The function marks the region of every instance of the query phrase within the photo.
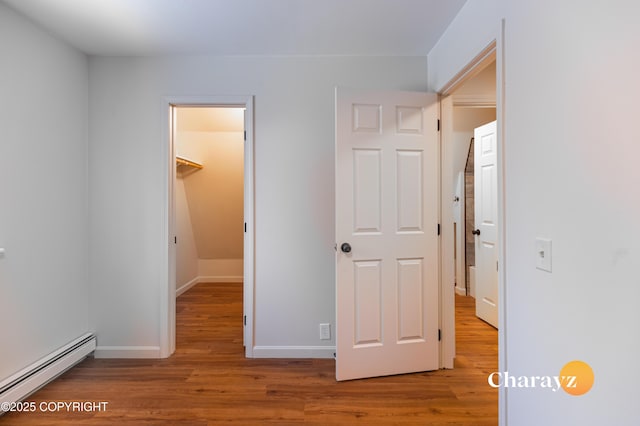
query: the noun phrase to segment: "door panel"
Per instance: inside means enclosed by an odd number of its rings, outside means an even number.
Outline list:
[[[438,201],[438,176],[439,154],[437,127],[437,97],[433,94],[406,92],[385,92],[375,93],[338,89],[336,95],[336,272],[337,321],[336,326],[336,378],[342,380],[438,369],[438,245],[437,226],[439,206]],[[352,249],[343,253],[341,246],[347,241]]]
[[[496,150],[497,144],[496,121],[477,128],[474,132],[475,147],[474,151],[475,185],[475,224],[480,233],[476,237],[476,315],[496,328],[498,323],[498,279],[497,264],[498,258],[497,235],[497,190],[497,155]]]
[[[355,333],[354,346],[377,344],[382,343],[382,313],[381,292],[382,288],[381,281],[381,268],[380,261],[359,261],[354,263],[355,275],[354,283],[355,297],[354,303],[355,311]]]
[[[423,298],[423,290],[422,286],[423,280],[423,259],[405,259],[398,261],[398,305],[397,309],[398,315],[398,342],[409,342],[417,339],[424,340],[424,329],[422,320],[424,311]]]
[[[397,151],[397,196],[398,200],[397,204],[398,210],[397,215],[398,221],[397,232],[423,232],[423,214],[422,210],[423,202],[423,186],[422,182],[423,176],[422,169],[424,161],[422,151]]]
[[[354,232],[359,233],[376,232],[380,232],[382,215],[381,208],[382,197],[381,190],[381,151],[376,149],[353,149],[353,162],[354,176],[353,180],[354,202]]]

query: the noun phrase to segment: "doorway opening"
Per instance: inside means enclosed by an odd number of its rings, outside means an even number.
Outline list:
[[[453,238],[455,293],[460,296],[476,298],[477,279],[495,278],[495,288],[497,294],[497,276],[485,273],[479,275],[476,263],[479,238],[478,208],[482,207],[478,198],[484,187],[476,184],[477,174],[488,171],[475,166],[479,146],[474,139],[476,129],[496,120],[496,62],[494,58],[487,64],[479,67],[475,74],[461,83],[449,96],[451,130],[448,135],[447,143],[451,145],[451,179],[453,196],[453,215],[455,232]],[[495,223],[497,213],[491,208],[492,219]],[[490,195],[494,201],[496,188]],[[493,184],[498,185],[493,178]],[[494,268],[493,273],[497,274]]]
[[[235,283],[243,289],[243,316],[236,319],[244,325],[243,339],[246,357],[251,357],[253,349],[254,227],[253,186],[253,97],[176,97],[165,99],[165,105],[168,109],[167,147],[168,205],[167,227],[169,240],[167,293],[162,292],[161,315],[168,320],[162,322],[161,337],[161,355],[166,357],[175,351],[176,321],[176,297],[198,284]]]
[[[175,110],[175,122],[173,135],[176,160],[175,202],[176,242],[176,295],[180,295],[197,283],[243,282],[243,245],[244,223],[243,209],[244,175],[243,167],[244,151],[244,109],[235,107],[207,107],[177,106]]]
[[[452,124],[453,132],[451,141],[453,162],[452,171],[454,198],[454,225],[457,231],[454,237],[455,289],[457,294],[475,297],[475,255],[476,235],[472,233],[476,229],[475,222],[475,202],[474,155],[476,146],[474,142],[474,129],[496,120],[496,62],[492,61],[476,75],[466,81],[451,94],[453,98]]]
[[[505,327],[507,323],[506,312],[505,256],[504,189],[504,160],[505,135],[504,120],[506,111],[504,98],[505,94],[504,43],[505,37],[503,20],[499,36],[490,43],[464,66],[455,76],[440,89],[441,101],[441,115],[443,124],[442,141],[442,166],[441,185],[442,197],[441,212],[443,220],[453,220],[454,216],[453,202],[449,204],[453,182],[451,143],[453,132],[453,118],[454,92],[464,83],[480,72],[488,65],[495,62],[496,68],[494,84],[495,96],[492,102],[496,109],[497,147],[497,213],[498,223],[497,230],[498,252],[498,295],[497,299],[498,315],[498,346],[497,350],[499,371],[507,371],[506,354],[504,350],[506,343]],[[455,282],[453,233],[444,226],[441,244],[442,274],[441,302],[444,313],[442,323],[443,330],[442,349],[444,368],[452,368],[455,354],[455,316],[451,311],[455,306]],[[502,388],[498,392],[499,418],[506,419],[505,399],[507,390]],[[466,103],[473,102],[481,106],[487,99],[470,97],[466,99],[459,99],[456,103]],[[460,235],[462,231],[458,229],[456,234]]]
[[[448,83],[441,91],[442,142],[441,189],[442,196],[441,213],[444,223],[441,243],[442,273],[442,319],[443,335],[441,352],[443,361],[441,368],[452,368],[456,352],[455,345],[455,330],[456,322],[454,313],[456,298],[465,297],[473,292],[473,268],[466,267],[467,248],[475,245],[472,223],[467,222],[465,215],[474,216],[473,211],[465,211],[466,195],[474,189],[465,184],[465,170],[470,152],[470,145],[476,127],[497,120],[499,121],[498,83],[499,79],[497,66],[500,62],[497,57],[498,46],[495,40],[481,52]]]

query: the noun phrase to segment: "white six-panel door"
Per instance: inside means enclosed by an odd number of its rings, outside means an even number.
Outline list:
[[[474,129],[474,195],[475,209],[474,218],[477,234],[475,238],[476,278],[476,315],[480,318],[497,328],[498,322],[498,248],[497,244],[498,214],[497,153],[497,127],[495,121]]]
[[[336,89],[336,294],[337,300],[336,379],[343,380],[431,370],[438,369],[438,217],[439,205],[438,178],[439,150],[437,128],[437,98],[435,94],[411,92],[390,92],[376,93]]]

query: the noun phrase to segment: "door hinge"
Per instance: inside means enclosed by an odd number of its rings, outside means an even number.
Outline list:
[[[247,138],[247,133],[245,129],[244,134],[244,139],[246,142]]]
[[[177,244],[177,236],[174,236],[174,244]]]
[[[441,341],[441,329],[438,329],[438,341]]]
[[[244,231],[246,234],[247,230],[247,224],[245,221],[244,226]]]
[[[246,315],[244,315],[243,320],[244,326],[246,326],[247,320],[246,322],[247,318]]]
[[[441,225],[439,224],[437,224],[437,234],[438,236],[441,235]]]
[[[440,131],[440,119],[438,119],[437,122],[437,131]]]

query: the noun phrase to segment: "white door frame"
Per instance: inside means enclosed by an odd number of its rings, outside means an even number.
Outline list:
[[[452,149],[453,135],[453,115],[454,101],[453,92],[484,69],[489,64],[496,59],[496,44],[494,41],[482,51],[453,78],[440,93],[441,97],[441,117],[442,121],[441,136],[442,141],[441,148],[441,215],[443,224],[442,228],[441,243],[441,326],[442,330],[441,353],[441,368],[453,368],[455,353],[455,292],[454,235],[453,228],[454,212],[452,199],[454,195],[452,190],[454,186],[453,173],[453,153]],[[476,100],[466,100],[465,106],[478,105],[486,106],[486,98]]]
[[[443,126],[442,130],[441,201],[441,216],[444,224],[453,223],[453,206],[451,202],[451,188],[453,188],[452,167],[453,156],[451,151],[453,106],[452,93],[465,82],[474,76],[492,61],[496,60],[496,108],[498,156],[497,160],[498,202],[498,241],[499,247],[498,260],[500,265],[498,275],[498,355],[499,371],[507,371],[505,330],[507,321],[506,308],[505,237],[504,203],[505,191],[504,181],[505,165],[504,161],[505,135],[505,105],[504,42],[505,36],[503,20],[498,37],[481,51],[452,78],[439,92],[442,97],[441,114]],[[453,359],[455,355],[455,292],[454,285],[455,279],[453,247],[453,225],[442,227],[441,256],[441,325],[442,329],[441,356],[441,368],[453,368]],[[499,390],[499,414],[500,424],[506,424],[506,388],[502,386]]]
[[[175,149],[172,130],[174,117],[173,108],[182,106],[187,107],[199,106],[206,107],[232,107],[245,108],[245,130],[246,134],[244,150],[244,219],[246,226],[244,237],[243,296],[245,357],[253,357],[254,340],[253,336],[254,316],[254,266],[255,262],[254,203],[254,101],[253,96],[169,96],[162,99],[162,144],[163,172],[165,185],[163,193],[166,197],[164,204],[163,218],[165,234],[163,240],[168,242],[168,246],[162,248],[163,256],[166,261],[166,278],[163,282],[160,294],[160,356],[164,358],[169,357],[175,350],[175,342],[176,324],[175,320],[176,298],[176,252],[174,239],[175,233],[175,184],[176,174]]]

